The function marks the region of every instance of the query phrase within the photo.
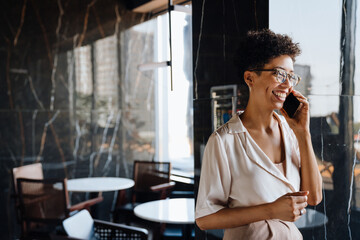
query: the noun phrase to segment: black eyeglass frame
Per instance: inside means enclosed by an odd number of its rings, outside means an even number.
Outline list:
[[[250,69],[246,71],[251,71],[256,72],[256,71],[260,72],[265,71],[270,71],[274,72],[275,75],[276,73],[276,78],[278,82],[282,84],[283,83],[287,80],[285,79],[289,79],[289,81],[292,87],[293,87],[297,86],[300,81],[301,81],[301,77],[298,75],[293,73],[289,73],[282,69],[272,68],[274,69]],[[285,77],[283,81],[279,80],[278,77],[280,72],[281,72],[285,73]],[[292,77],[296,77],[298,79],[293,79]],[[295,80],[295,84],[294,82]]]

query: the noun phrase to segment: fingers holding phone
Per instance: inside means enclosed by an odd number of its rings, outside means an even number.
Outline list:
[[[300,106],[300,102],[297,98],[293,93],[294,92],[290,92],[286,98],[283,104],[283,108],[282,108],[285,112],[288,117],[293,118],[295,118],[294,117]]]
[[[300,103],[300,105],[298,109],[298,113],[299,112],[303,114],[309,115],[309,103],[307,98],[305,97],[299,92],[295,90],[293,90],[292,93],[297,99]]]
[[[299,92],[295,90],[293,90],[287,97],[283,105],[283,107],[280,112],[284,115],[290,126],[293,130],[297,129],[308,130],[309,128],[309,103],[305,97]]]

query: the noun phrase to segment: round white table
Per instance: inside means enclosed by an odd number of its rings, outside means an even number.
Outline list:
[[[134,212],[137,217],[147,220],[157,222],[164,223],[179,224],[183,224],[183,235],[184,239],[189,239],[191,234],[190,224],[194,224],[195,220],[194,215],[194,198],[179,198],[177,199],[169,199],[153,201],[144,203],[139,205],[134,208]]]
[[[306,213],[295,222],[293,223],[300,229],[309,229],[317,227],[324,226],[328,221],[328,219],[326,215],[318,211],[311,209],[306,209]]]
[[[67,191],[71,192],[88,193],[91,195],[85,198],[93,199],[93,198],[101,197],[103,192],[123,190],[130,188],[134,186],[134,181],[130,179],[125,178],[111,177],[91,177],[89,178],[82,178],[68,179],[66,184],[67,188]],[[97,210],[97,206],[92,206],[92,215],[96,214]],[[62,185],[55,184],[53,188],[61,190],[62,189]],[[114,207],[116,202],[114,200],[113,203],[112,210]],[[98,193],[97,197],[93,193]]]
[[[134,181],[130,179],[125,178],[111,177],[92,177],[90,178],[81,178],[71,179],[67,180],[67,190],[73,192],[101,192],[114,191],[126,189],[130,188],[134,186]]]
[[[90,178],[85,178],[67,179],[67,191],[74,192],[87,192],[91,193],[93,192],[97,192],[101,193],[102,192],[122,190],[130,188],[134,186],[134,181],[130,179],[125,178],[111,177],[94,177]],[[54,188],[61,190],[62,188],[62,184],[54,184]]]

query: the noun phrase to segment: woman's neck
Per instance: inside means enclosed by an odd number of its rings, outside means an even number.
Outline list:
[[[272,127],[276,125],[276,120],[274,117],[274,113],[272,109],[271,110],[262,108],[257,104],[256,106],[250,102],[249,102],[244,112],[240,116],[241,119],[244,125],[247,129],[262,130],[266,131],[273,128]]]

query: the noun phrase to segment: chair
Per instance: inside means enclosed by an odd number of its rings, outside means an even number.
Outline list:
[[[121,224],[116,224],[109,222],[98,220],[94,220],[91,216],[87,210],[83,210],[66,219],[62,223],[63,227],[68,236],[72,238],[83,239],[97,239],[101,240],[114,239],[120,239],[143,240],[148,240],[148,233],[146,229],[128,226]]]
[[[32,237],[47,238],[49,233],[55,229],[65,218],[69,217],[70,213],[78,210],[87,209],[92,205],[99,202],[99,199],[93,199],[70,206],[69,201],[68,193],[66,185],[66,179],[37,179],[17,178],[17,187],[19,203],[20,220],[22,224],[22,238]]]
[[[118,192],[118,194],[115,208],[113,212],[113,222],[119,222],[121,216],[134,216],[133,209],[140,203],[155,200],[163,199],[167,198],[170,194],[172,190],[176,183],[170,181],[171,163],[169,162],[158,162],[142,161],[136,160],[134,162],[133,173],[133,177],[135,184],[131,192],[131,201],[127,204],[125,198],[124,190]],[[131,219],[132,221],[131,217],[124,220],[128,225]]]
[[[135,184],[133,190],[132,198],[132,202],[140,201],[142,202],[151,200],[164,199],[170,194],[175,184],[174,182],[170,182],[171,162],[160,162],[138,161],[134,161],[134,180]]]
[[[44,178],[43,174],[42,165],[41,163],[33,163],[35,164],[31,164],[18,167],[12,169],[11,174],[12,191],[11,198],[13,199],[15,208],[16,220],[19,224],[21,223],[19,207],[19,201],[17,187],[17,179],[20,178],[38,179],[42,179]]]
[[[135,184],[130,195],[130,202],[126,203],[124,196],[125,196],[124,191],[119,191],[115,208],[113,212],[113,222],[120,222],[146,228],[149,230],[149,237],[155,239],[161,238],[160,237],[165,228],[165,224],[151,222],[137,218],[134,213],[134,208],[141,203],[154,200],[165,199],[169,196],[175,185],[175,183],[170,181],[171,163],[169,162],[158,162],[142,161],[136,160],[134,162],[133,173],[133,177]]]
[[[41,163],[32,163],[34,164],[30,164],[13,168],[11,172],[12,192],[11,198],[12,197],[13,198],[15,206],[16,216],[17,221],[19,224],[24,225],[24,221],[23,223],[21,219],[19,196],[18,197],[17,179],[23,178],[30,179],[40,179],[38,180],[44,179],[43,169]],[[99,195],[99,197],[84,201],[77,205],[75,206],[81,206],[89,210],[91,206],[102,201],[103,201],[103,197]],[[22,229],[25,229],[24,226],[22,226]]]
[[[43,173],[42,164],[40,163],[33,163],[35,164],[31,164],[17,167],[12,169],[12,175],[14,190],[16,193],[16,179],[21,178],[38,179],[42,179],[44,178]]]
[[[43,174],[42,165],[41,163],[33,163],[35,164],[31,164],[18,167],[12,169],[11,173],[12,189],[12,198],[13,196],[16,200],[17,198],[17,179],[19,178],[38,179],[42,179],[44,178]]]

